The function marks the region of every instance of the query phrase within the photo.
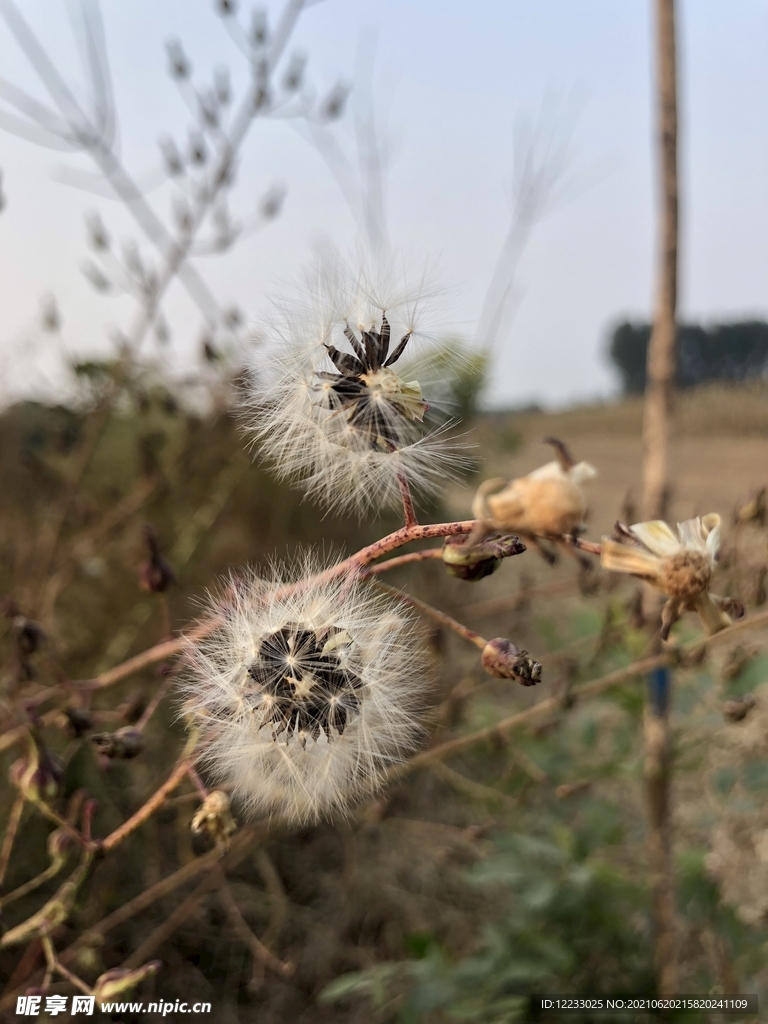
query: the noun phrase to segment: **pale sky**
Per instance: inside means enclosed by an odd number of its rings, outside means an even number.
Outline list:
[[[537,400],[553,406],[611,395],[616,385],[603,356],[610,326],[622,317],[647,318],[652,304],[655,173],[653,158],[651,0],[327,0],[306,10],[293,42],[309,56],[309,78],[323,94],[339,78],[358,81],[360,104],[370,59],[374,106],[388,142],[387,211],[392,244],[412,262],[429,263],[446,293],[440,324],[472,338],[495,260],[509,223],[514,121],[540,109],[544,96],[559,98],[562,109],[576,111],[570,173],[576,184],[568,201],[537,226],[517,272],[516,315],[497,360],[488,397],[495,406]],[[702,321],[768,316],[768,5],[762,0],[687,0],[679,5],[682,228],[681,304],[683,317]],[[78,269],[87,257],[83,215],[97,208],[117,243],[134,232],[120,206],[60,182],[60,166],[90,167],[83,155],[56,154],[0,132],[0,163],[6,207],[0,216],[0,349],[5,355],[6,390],[57,378],[53,341],[35,330],[41,298],[51,291],[60,303],[68,351],[98,352],[114,327],[128,327],[131,302],[97,296]],[[248,214],[274,181],[287,186],[283,216],[223,257],[199,259],[198,266],[223,304],[236,302],[256,329],[269,296],[300,271],[320,242],[351,246],[358,230],[337,184],[296,120],[256,122],[244,150],[232,204],[234,214]],[[165,39],[178,36],[192,59],[195,83],[209,85],[214,67],[229,64],[237,92],[245,80],[244,62],[207,0],[111,0],[103,5],[125,162],[142,179],[160,165],[156,139],[166,131],[183,140],[188,114],[166,70]],[[62,0],[15,0],[73,86],[83,82]],[[186,364],[199,341],[199,318],[179,288],[171,294],[172,359]],[[1,19],[0,62],[3,77],[48,102]],[[163,216],[171,208],[168,189],[151,194]],[[336,131],[341,139],[350,135],[353,105]]]

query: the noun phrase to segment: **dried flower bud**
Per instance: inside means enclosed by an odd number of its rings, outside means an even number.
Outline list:
[[[188,78],[191,72],[191,67],[180,43],[178,40],[171,40],[166,45],[169,62],[169,71],[172,77],[179,79],[184,79]]]
[[[273,186],[265,195],[260,204],[259,211],[262,217],[266,220],[270,220],[276,218],[280,212],[285,198],[286,192],[285,188],[281,186]]]
[[[518,649],[508,638],[495,638],[488,642],[482,652],[481,660],[486,672],[498,678],[506,678],[515,679],[524,686],[535,685],[541,681],[542,665],[531,658],[525,650]]]
[[[750,712],[755,706],[757,702],[756,698],[751,694],[747,694],[727,701],[722,705],[723,717],[727,720],[734,722],[742,721]]]
[[[203,137],[200,133],[195,133],[190,134],[189,148],[188,152],[190,162],[195,164],[202,165],[207,161],[207,151]]]
[[[141,732],[130,726],[126,726],[112,733],[102,733],[93,735],[91,739],[100,754],[111,759],[131,759],[139,755],[143,751],[144,741]]]
[[[47,852],[52,863],[58,871],[65,863],[73,849],[73,839],[62,827],[54,830],[49,834],[47,842]]]
[[[53,333],[60,331],[62,324],[61,314],[54,296],[48,295],[43,298],[41,304],[40,319],[42,331]]]
[[[223,790],[216,790],[208,795],[192,819],[191,826],[192,832],[196,834],[204,834],[208,839],[217,844],[226,844],[230,835],[236,831],[237,825],[231,814],[229,797]]]
[[[5,948],[27,942],[33,939],[44,937],[48,935],[66,921],[73,907],[79,886],[79,881],[68,880],[62,884],[53,897],[37,912],[25,921],[5,933],[0,940],[0,948]]]
[[[466,537],[447,537],[442,552],[442,559],[449,574],[465,580],[476,581],[494,573],[501,565],[504,558],[519,554],[527,549],[517,536],[501,536],[497,535],[476,544],[468,545]]]
[[[12,783],[17,786],[25,799],[33,803],[50,803],[57,795],[59,782],[62,776],[62,770],[54,756],[48,751],[37,734],[31,731],[28,735],[28,755],[16,761],[11,765],[9,776]]]
[[[165,164],[166,170],[170,176],[175,177],[183,174],[184,168],[182,157],[174,141],[171,137],[167,136],[159,139],[159,144]]]
[[[45,638],[45,634],[40,624],[22,615],[18,615],[13,618],[12,627],[18,649],[21,654],[28,655],[35,653],[39,648]]]
[[[289,92],[296,92],[301,86],[306,65],[306,57],[302,54],[295,54],[291,58],[287,69],[283,78],[283,88]]]
[[[96,980],[93,990],[96,1002],[100,1007],[103,1002],[111,1002],[133,990],[140,983],[145,979],[158,973],[162,966],[162,961],[155,960],[132,970],[117,968],[106,971]]]
[[[93,727],[93,721],[91,713],[86,709],[72,706],[68,706],[64,710],[67,731],[74,738],[80,738]]]
[[[110,242],[109,236],[98,213],[93,211],[86,214],[86,223],[89,243],[95,250],[105,250],[109,248]]]
[[[736,508],[733,517],[734,525],[753,523],[762,527],[766,525],[767,514],[768,510],[766,504],[766,487],[762,487],[757,491],[742,505]]]
[[[257,9],[252,12],[252,18],[250,38],[253,44],[257,46],[263,46],[267,40],[267,24],[265,10]]]
[[[216,8],[218,13],[224,16],[231,15],[235,12],[235,3],[231,0],[216,0]]]
[[[320,110],[320,115],[324,121],[329,122],[339,119],[342,115],[350,92],[350,86],[345,83],[337,83],[333,88],[322,104]]]
[[[140,584],[143,590],[154,593],[163,593],[175,579],[174,571],[170,564],[160,553],[157,537],[153,528],[149,524],[145,524],[143,530],[144,539],[149,552],[149,558],[142,563],[139,572]]]
[[[96,291],[105,292],[109,290],[111,286],[111,281],[96,264],[90,261],[86,261],[81,268],[82,273],[89,281]]]

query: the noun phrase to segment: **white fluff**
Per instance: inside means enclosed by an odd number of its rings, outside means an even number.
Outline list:
[[[207,637],[189,644],[189,670],[184,681],[185,709],[200,732],[200,759],[219,784],[231,789],[250,816],[274,813],[292,821],[310,821],[347,808],[378,789],[387,770],[410,755],[419,740],[428,684],[423,649],[412,619],[404,611],[360,580],[346,575],[324,582],[312,582],[320,567],[309,557],[291,570],[262,578],[253,573],[231,580],[220,596],[212,599],[210,611],[220,623]],[[335,728],[336,714],[310,728],[299,725],[303,702],[320,693],[323,702],[330,691],[323,686],[323,664],[329,661],[356,684],[345,722]],[[298,652],[295,668],[276,670],[266,657],[277,637],[311,635],[327,654],[309,657]],[[275,719],[275,693],[294,693],[290,721]]]
[[[444,416],[442,426],[429,425],[433,397],[424,376],[430,373],[429,351],[423,346],[416,361],[411,350],[426,338],[418,328],[426,305],[423,288],[410,294],[375,282],[375,278],[393,275],[354,272],[337,260],[318,265],[307,278],[301,295],[292,303],[284,303],[278,321],[252,369],[243,404],[245,429],[279,478],[298,482],[309,496],[332,508],[353,508],[362,513],[400,504],[400,477],[416,492],[434,493],[453,477],[465,461],[460,452],[464,446],[447,437]],[[340,402],[330,383],[317,375],[337,371],[325,346],[332,346],[346,355],[353,351],[343,332],[348,325],[359,339],[363,330],[379,330],[385,313],[391,329],[391,353],[406,334],[412,335],[402,358],[380,374],[369,398],[392,440],[389,451],[371,444],[369,436],[351,421],[350,409]]]

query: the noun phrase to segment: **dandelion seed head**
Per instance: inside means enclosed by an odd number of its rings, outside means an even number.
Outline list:
[[[280,478],[299,482],[308,495],[333,508],[355,508],[360,513],[400,502],[400,481],[405,480],[416,493],[434,492],[461,470],[466,462],[462,445],[449,437],[449,420],[429,394],[431,385],[440,390],[429,374],[431,340],[420,326],[429,302],[423,284],[413,291],[390,289],[389,299],[368,271],[354,273],[341,263],[321,267],[306,281],[304,294],[293,304],[283,303],[271,343],[251,375],[244,399],[244,424],[247,433]],[[417,344],[423,349],[413,356]]]
[[[309,821],[344,810],[379,788],[388,769],[408,756],[419,742],[428,692],[425,656],[413,621],[363,582],[348,575],[317,581],[318,563],[307,559],[291,569],[260,576],[253,573],[231,582],[221,596],[211,599],[218,626],[206,637],[189,645],[189,670],[184,685],[185,709],[200,730],[201,761],[220,785],[230,790],[251,815],[275,813],[292,821]]]

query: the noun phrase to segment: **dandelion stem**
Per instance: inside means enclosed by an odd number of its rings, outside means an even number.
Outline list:
[[[409,485],[407,479],[403,474],[399,473],[397,477],[403,505],[405,523],[405,527],[408,528],[418,525],[418,521],[415,512]]]

